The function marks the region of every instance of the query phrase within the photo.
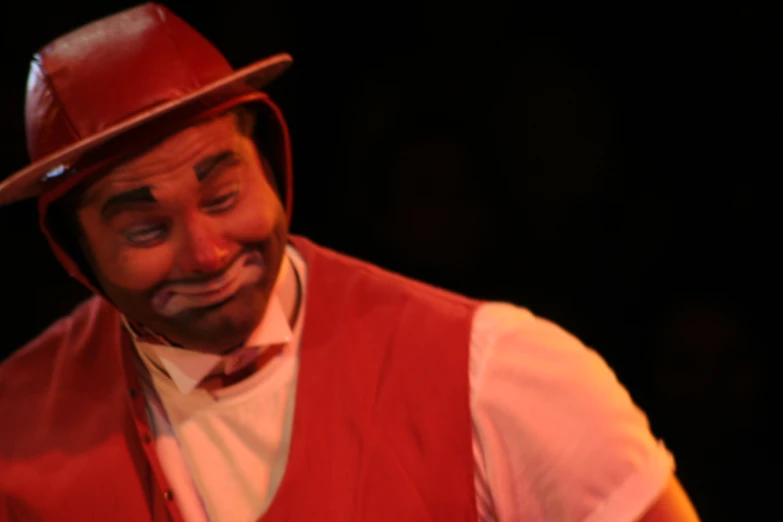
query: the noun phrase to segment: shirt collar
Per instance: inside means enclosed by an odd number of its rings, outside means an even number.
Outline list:
[[[236,372],[260,356],[265,347],[289,342],[293,335],[285,310],[296,306],[297,276],[288,255],[285,255],[283,262],[266,310],[256,329],[251,333],[245,346],[227,355],[208,354],[180,348],[138,336],[127,320],[123,316],[123,323],[130,334],[133,343],[145,364],[151,372],[164,370],[181,393],[188,394],[193,390],[210,374],[217,370],[229,374]]]

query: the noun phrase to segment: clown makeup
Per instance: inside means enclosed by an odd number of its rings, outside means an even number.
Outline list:
[[[131,319],[148,327],[175,343],[192,349],[214,353],[221,353],[243,343],[262,317],[272,291],[285,248],[286,220],[282,205],[269,182],[257,149],[250,138],[239,130],[234,114],[230,113],[185,129],[146,152],[118,166],[87,189],[78,213],[83,236],[83,246],[98,282],[109,300]]]

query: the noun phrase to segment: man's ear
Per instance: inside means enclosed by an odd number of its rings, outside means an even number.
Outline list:
[[[241,105],[231,110],[234,114],[238,131],[244,136],[252,138],[256,127],[257,117],[257,112],[245,106]]]
[[[50,205],[46,214],[46,226],[53,239],[73,261],[81,273],[95,289],[102,291],[94,271],[92,251],[82,226],[79,214],[84,193],[84,189],[78,186]]]
[[[285,204],[288,194],[284,193],[287,188],[285,176],[286,160],[282,152],[285,147],[281,133],[280,123],[268,107],[255,105],[251,106],[242,106],[237,115],[239,128],[249,132],[246,136],[250,138],[256,149],[267,179],[277,195],[285,210]]]
[[[280,193],[279,185],[278,183],[276,174],[269,161],[266,155],[257,146],[258,153],[261,163],[262,168],[265,176],[267,180],[277,195],[281,202],[284,201],[284,195]]]

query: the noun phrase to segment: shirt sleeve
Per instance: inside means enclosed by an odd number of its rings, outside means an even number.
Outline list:
[[[555,324],[535,316],[525,309],[502,303],[488,303],[479,307],[474,317],[471,342],[470,376],[477,504],[481,521],[631,522],[638,519],[653,503],[662,492],[673,472],[674,460],[663,444],[653,437],[645,414],[638,408],[602,358]]]

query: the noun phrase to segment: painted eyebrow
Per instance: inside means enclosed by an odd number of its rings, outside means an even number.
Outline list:
[[[197,180],[202,184],[209,176],[209,175],[215,172],[217,167],[225,163],[238,160],[238,154],[232,150],[225,150],[201,160],[194,166],[194,170]]]
[[[140,203],[157,203],[154,197],[149,186],[143,186],[125,192],[119,193],[111,197],[102,205],[100,213],[102,219],[106,221],[128,206]]]
[[[102,206],[100,214],[103,220],[106,221],[121,211],[126,207],[141,203],[158,203],[152,193],[151,187],[147,186],[143,186],[128,191],[117,194],[109,198]],[[237,153],[232,150],[225,150],[199,161],[194,167],[194,172],[199,183],[203,183],[209,176],[217,171],[217,167],[224,163],[238,159]]]

